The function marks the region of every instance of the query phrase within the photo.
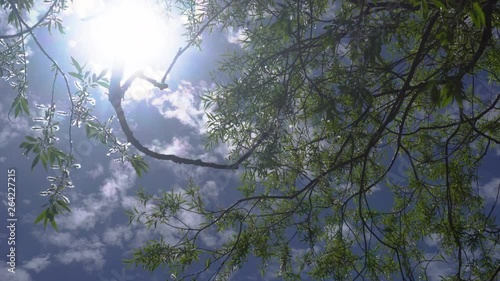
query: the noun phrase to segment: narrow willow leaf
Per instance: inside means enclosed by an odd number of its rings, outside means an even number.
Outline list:
[[[46,217],[47,210],[43,210],[38,216],[35,220],[34,223],[35,224],[36,224]]]

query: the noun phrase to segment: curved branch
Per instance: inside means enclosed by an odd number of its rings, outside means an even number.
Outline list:
[[[127,122],[121,103],[124,93],[130,85],[132,80],[129,77],[122,87],[120,83],[123,73],[123,69],[120,65],[115,64],[111,75],[109,93],[108,98],[116,113],[121,127],[128,141],[137,149],[146,155],[159,160],[166,160],[181,164],[185,164],[218,169],[234,170],[238,169],[239,165],[250,157],[257,147],[260,146],[269,135],[274,128],[271,126],[267,131],[263,133],[253,146],[242,156],[235,162],[231,164],[221,164],[203,161],[200,159],[191,159],[179,157],[171,154],[163,154],[153,151],[142,145],[138,139],[134,135]],[[136,77],[140,74],[134,74]]]
[[[32,26],[31,27],[27,25],[22,24],[26,26],[26,29],[22,29],[22,30],[14,34],[6,35],[0,35],[0,39],[6,39],[15,38],[23,35],[27,33],[31,33],[34,29],[41,25],[47,18],[53,10],[53,9],[57,3],[57,1],[54,1],[53,3],[44,15]]]

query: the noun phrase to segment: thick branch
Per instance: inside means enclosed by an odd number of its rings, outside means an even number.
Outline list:
[[[492,33],[492,15],[494,6],[498,0],[490,0],[483,6],[483,10],[485,14],[485,25],[479,47],[470,62],[464,66],[460,73],[459,77],[461,77],[467,73],[471,72],[486,49],[487,45],[491,39]]]
[[[224,169],[233,170],[237,169],[242,162],[248,159],[258,146],[260,146],[264,140],[268,137],[273,128],[274,127],[269,128],[268,131],[264,132],[252,147],[241,157],[235,162],[231,164],[220,164],[202,161],[201,159],[190,159],[179,157],[175,155],[158,153],[145,147],[136,139],[127,122],[121,103],[125,92],[133,81],[131,78],[127,79],[123,86],[119,85],[123,74],[123,69],[121,65],[116,64],[113,68],[112,74],[110,82],[109,94],[108,98],[116,113],[121,127],[128,141],[137,149],[146,155],[159,160],[166,160],[181,164],[185,164],[218,169]],[[137,78],[141,74],[135,74],[131,77],[136,76]]]

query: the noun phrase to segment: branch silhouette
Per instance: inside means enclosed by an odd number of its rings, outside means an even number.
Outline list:
[[[123,74],[123,66],[119,62],[114,64],[110,81],[109,94],[108,98],[115,111],[121,127],[129,143],[137,149],[146,155],[155,159],[171,161],[175,163],[192,165],[217,169],[234,170],[238,169],[240,164],[249,158],[258,146],[260,146],[267,138],[273,129],[272,125],[266,132],[264,132],[250,149],[235,162],[231,164],[223,164],[208,162],[206,162],[200,159],[189,159],[170,154],[163,154],[153,151],[141,144],[141,143],[134,135],[127,122],[121,103],[125,93],[135,78],[141,78],[151,83],[156,86],[166,86],[166,84],[156,82],[152,79],[144,76],[139,72],[134,74],[122,85],[120,84]]]

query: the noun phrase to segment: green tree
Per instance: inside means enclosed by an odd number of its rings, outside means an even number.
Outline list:
[[[126,263],[152,270],[166,266],[173,279],[194,278],[224,280],[252,259],[258,259],[264,272],[270,264],[278,265],[280,276],[285,279],[381,280],[392,279],[411,280],[426,279],[429,262],[442,261],[454,272],[447,280],[497,280],[500,270],[499,247],[500,231],[493,207],[488,210],[475,185],[482,160],[500,140],[498,77],[500,62],[499,35],[500,7],[496,0],[470,1],[437,0],[337,1],[310,0],[288,1],[196,1],[178,0],[178,4],[189,20],[186,26],[188,42],[179,52],[161,81],[153,81],[138,72],[121,84],[120,65],[115,66],[109,82],[104,73],[92,74],[74,59],[75,72],[65,73],[53,60],[55,79],[62,75],[70,94],[69,80],[74,79],[80,87],[72,96],[71,124],[84,126],[88,137],[99,139],[124,161],[130,161],[140,176],[148,167],[142,155],[175,162],[221,169],[241,169],[240,199],[228,206],[216,207],[204,201],[196,184],[192,182],[182,193],[168,192],[156,195],[140,190],[137,196],[148,210],[130,210],[130,219],[154,227],[164,224],[177,228],[182,234],[176,244],[168,244],[162,240],[152,241],[137,250]],[[179,56],[192,46],[201,46],[200,33],[235,28],[243,32],[242,49],[226,55],[212,78],[217,85],[202,98],[209,113],[207,149],[224,142],[233,145],[228,163],[212,163],[160,154],[145,147],[134,137],[121,106],[123,94],[134,79],[145,79],[160,88],[166,87],[165,78]],[[29,137],[21,145],[25,154],[34,153],[33,167],[40,160],[43,166],[57,165],[61,170],[61,176],[48,178],[54,183],[44,194],[50,196],[50,205],[36,220],[55,223],[55,215],[69,209],[63,193],[71,184],[68,170],[77,166],[69,152],[57,149],[54,106],[47,108],[41,129],[43,137]],[[18,93],[12,107],[15,116],[29,112],[26,95],[26,58],[23,51],[25,37],[30,37],[43,49],[21,15],[32,6],[32,1],[1,1],[3,8],[10,12],[9,21],[17,26],[19,34],[3,38],[2,70],[13,74],[17,82],[13,84]],[[109,123],[93,119],[89,90],[98,87],[109,88],[109,98],[128,143],[121,143],[109,129]],[[207,248],[200,242],[203,233],[217,232],[233,233],[219,248]],[[52,6],[39,25],[62,27],[56,16],[64,6],[64,1],[51,1]],[[203,217],[203,225],[189,226],[178,221],[179,212],[191,212]],[[429,256],[423,240],[432,237],[437,245],[437,255]],[[384,195],[383,203],[377,202],[375,190]],[[396,171],[404,164],[403,175]],[[135,153],[129,144],[143,154]]]

